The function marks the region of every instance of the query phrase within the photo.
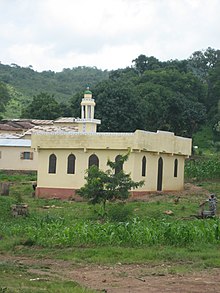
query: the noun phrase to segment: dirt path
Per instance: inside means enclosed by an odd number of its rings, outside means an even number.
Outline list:
[[[68,261],[48,259],[33,259],[25,257],[16,257],[0,255],[0,262],[10,262],[17,266],[25,265],[28,269],[28,272],[33,273],[40,278],[52,278],[56,277],[62,279],[75,281],[89,288],[97,290],[97,292],[120,293],[145,293],[162,292],[200,293],[207,292],[212,293],[216,293],[220,292],[220,269],[214,269],[210,271],[180,275],[167,274],[165,265],[163,268],[164,273],[153,273],[153,271],[162,271],[158,267],[153,270],[149,265],[123,265],[119,264],[112,266],[106,266],[88,265],[84,266],[75,264],[74,262]]]

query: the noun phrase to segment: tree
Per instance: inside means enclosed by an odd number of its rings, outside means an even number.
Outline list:
[[[124,68],[126,69],[121,69],[113,70],[109,72],[109,79],[112,80],[116,81],[119,80],[127,82],[129,80],[136,79],[138,77],[138,73],[137,72],[134,68],[128,67]]]
[[[70,100],[70,104],[71,112],[74,118],[75,117],[80,117],[81,113],[80,104],[82,100],[83,94],[83,92],[80,92],[74,95],[73,96]]]
[[[205,50],[199,51],[195,51],[188,60],[188,64],[193,73],[203,81],[206,81],[208,74],[210,70],[211,69],[215,67],[216,63],[220,61],[220,50],[216,50],[210,47],[209,47]]]
[[[97,85],[94,90],[94,95],[96,103],[96,112],[95,116],[103,121],[99,128],[100,131],[122,132],[126,132],[133,131],[141,127],[143,123],[143,119],[141,115],[141,108],[136,90],[132,83],[128,79],[126,82],[119,80],[115,81],[111,80],[105,81]]]
[[[125,161],[127,161],[129,154],[118,156],[118,160],[115,162],[108,160],[106,165],[111,168],[104,172],[94,165],[90,167],[87,171],[87,176],[85,176],[86,182],[84,186],[79,189],[78,193],[79,195],[88,199],[90,204],[102,204],[104,212],[105,214],[106,202],[108,200],[123,199],[127,199],[130,194],[130,190],[144,185],[144,181],[135,182],[131,179],[130,174],[127,174],[124,172],[122,167]]]
[[[34,96],[33,100],[22,112],[22,116],[23,118],[42,119],[48,119],[48,120],[52,119],[52,120],[57,118],[62,115],[59,107],[59,103],[55,100],[54,96],[46,93],[41,93],[38,95]]]
[[[178,70],[180,72],[188,73],[187,72],[189,71],[188,64],[188,60],[176,60],[178,59],[172,60],[173,59],[166,61],[162,62],[162,67],[167,69],[170,68]]]
[[[72,116],[72,112],[69,104],[62,102],[60,102],[59,107],[60,112],[60,116],[65,117],[70,117]]]
[[[162,64],[158,59],[153,56],[148,57],[142,54],[135,59],[131,62],[134,63],[134,67],[138,72],[140,75],[144,73],[147,70],[155,70],[161,68]]]
[[[10,96],[7,88],[5,84],[1,82],[0,83],[0,120],[1,118],[1,114],[4,113],[6,104],[7,104],[11,97]]]
[[[165,121],[167,128],[164,130],[173,131],[177,135],[192,137],[193,133],[198,129],[199,125],[201,125],[205,122],[206,118],[206,112],[205,108],[201,103],[188,100],[181,95],[180,96],[174,97],[169,98],[167,102],[166,115]]]
[[[218,108],[218,106],[220,102],[220,77],[219,79],[220,73],[220,61],[218,62],[217,62],[214,68],[210,71],[209,78],[209,93],[207,103],[207,108],[213,118],[216,114],[220,114],[220,112]]]
[[[152,131],[156,131],[157,129],[171,131],[178,135],[191,136],[193,131],[194,131],[204,122],[206,117],[205,108],[202,102],[206,99],[206,89],[200,80],[190,72],[181,72],[174,68],[166,68],[162,69],[145,71],[143,75],[139,79],[136,85],[136,90],[139,95],[139,103],[141,103],[141,110],[140,112],[144,122],[143,121],[142,129]]]

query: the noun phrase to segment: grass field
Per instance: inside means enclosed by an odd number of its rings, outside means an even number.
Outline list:
[[[168,273],[173,274],[198,271],[216,268],[220,268],[220,224],[219,215],[214,219],[198,219],[191,215],[197,215],[199,211],[198,204],[206,199],[209,192],[215,192],[218,196],[220,192],[220,182],[218,176],[194,182],[194,187],[180,194],[179,202],[176,204],[177,193],[157,193],[149,195],[144,201],[128,201],[124,203],[107,203],[107,215],[103,216],[99,206],[89,205],[85,202],[50,200],[39,199],[32,197],[32,188],[31,181],[36,179],[34,175],[10,175],[0,172],[0,181],[6,181],[11,182],[9,196],[0,196],[0,292],[94,292],[94,291],[81,287],[76,283],[53,276],[41,278],[31,270],[35,264],[26,266],[20,264],[13,259],[17,257],[26,257],[37,260],[47,258],[55,260],[63,260],[70,261],[76,265],[81,264],[113,265],[117,263],[126,264],[141,264],[148,263],[153,268],[155,274],[163,273],[162,263],[169,264]],[[11,213],[11,205],[16,202],[16,194],[22,195],[22,200],[29,206],[29,213],[27,217],[13,217]],[[188,172],[193,174],[193,181],[196,173],[194,166]],[[172,211],[172,214],[167,214],[166,211]],[[202,165],[207,167],[207,163]],[[201,170],[199,174],[203,174]]]

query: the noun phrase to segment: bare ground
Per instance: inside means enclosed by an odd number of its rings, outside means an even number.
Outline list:
[[[203,199],[206,199],[206,197],[210,192],[203,188],[199,186],[194,185],[191,183],[185,183],[184,186],[184,190],[182,191],[170,191],[164,192],[150,192],[145,195],[144,195],[132,197],[127,201],[153,201],[168,198],[166,197],[170,195],[174,196],[182,198],[180,197],[182,197],[195,196],[199,197],[203,196]]]
[[[81,265],[77,265],[70,261],[46,259],[34,259],[26,257],[19,257],[0,255],[0,261],[13,263],[17,266],[25,266],[28,268],[28,272],[36,274],[36,281],[56,278],[75,281],[84,286],[91,289],[97,290],[97,292],[120,293],[145,293],[162,292],[201,293],[205,292],[214,293],[220,292],[220,269],[214,269],[207,271],[183,274],[173,274],[166,273],[167,265],[162,265],[164,273],[154,273],[151,266],[147,264],[143,265],[124,265],[118,264],[113,266]],[[155,268],[155,272],[159,269]]]

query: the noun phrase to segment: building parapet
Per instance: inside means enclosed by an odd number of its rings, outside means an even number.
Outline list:
[[[97,119],[94,119],[90,118],[92,119],[88,118],[77,118],[76,121],[78,123],[89,123],[87,122],[97,124],[101,124],[101,120]]]
[[[54,133],[46,134],[42,133],[34,134],[32,137],[32,148],[61,149],[59,148],[68,149],[110,149],[116,149],[127,150],[129,149],[137,151],[158,153],[159,154],[175,154],[180,155],[187,156],[191,155],[191,139],[176,136],[172,133],[166,132],[159,132],[155,133],[151,132],[137,130],[133,133],[83,133],[79,132],[67,133]]]
[[[44,136],[51,135],[62,135],[79,136],[134,136],[134,133],[123,133],[107,132],[109,133],[102,132],[98,133],[94,132],[64,132],[60,131],[48,133],[43,131],[38,131],[40,132],[35,133],[35,135],[46,135]]]

